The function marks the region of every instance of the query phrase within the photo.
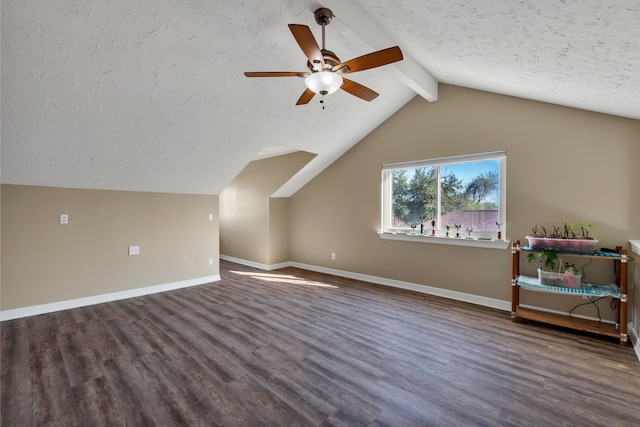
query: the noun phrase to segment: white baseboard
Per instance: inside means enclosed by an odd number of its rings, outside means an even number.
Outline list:
[[[0,321],[3,321],[75,308],[141,296],[209,283],[221,280],[220,274],[214,275],[163,284],[117,292],[50,303],[20,308],[0,311]]]
[[[455,300],[507,311],[511,310],[511,302],[466,293],[440,288],[374,276],[317,266],[295,262],[291,262],[291,266],[294,267],[359,280],[381,285],[409,290]]]
[[[287,262],[275,264],[271,264],[271,265],[259,263],[253,261],[237,258],[230,256],[220,254],[219,258],[226,261],[232,262],[243,265],[267,271],[283,268],[291,266],[291,262]]]
[[[639,361],[640,361],[640,337],[634,327],[633,323],[629,322],[627,330],[628,330],[628,334],[634,350]]]
[[[479,296],[445,289],[418,284],[351,272],[290,261],[283,263],[272,265],[265,265],[242,259],[221,255],[221,259],[264,270],[273,270],[286,267],[292,267],[329,274],[337,276],[355,279],[377,284],[419,292],[474,304],[493,308],[505,311],[510,311],[511,307],[510,301],[506,301]]]

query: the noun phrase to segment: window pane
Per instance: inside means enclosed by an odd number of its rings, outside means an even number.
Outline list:
[[[392,210],[392,216],[391,227],[409,228],[412,225],[417,225],[426,219],[430,219],[435,218],[437,210],[437,202],[436,198],[437,186],[437,172],[435,167],[427,167],[423,168],[401,169],[392,170],[392,192],[391,196]]]
[[[442,227],[448,224],[452,227],[459,224],[462,232],[471,229],[478,231],[487,230],[496,230],[496,222],[500,222],[500,199],[499,195],[500,185],[500,164],[498,159],[478,162],[461,163],[446,165],[441,168],[441,193],[442,201],[440,218]]]

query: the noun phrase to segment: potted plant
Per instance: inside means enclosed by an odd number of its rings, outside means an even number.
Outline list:
[[[535,251],[551,250],[560,252],[583,253],[594,253],[596,244],[598,240],[592,238],[589,234],[590,230],[593,228],[594,224],[586,224],[581,221],[579,223],[581,235],[577,235],[575,228],[572,224],[565,223],[563,228],[553,225],[550,231],[543,226],[535,225],[532,229],[530,234],[526,236],[529,243],[530,248]]]
[[[555,268],[555,263],[558,259],[557,253],[553,250],[541,250],[543,251],[533,252],[529,253],[527,258],[530,263],[538,260],[540,264],[540,268],[544,267],[547,271],[553,271]]]
[[[543,250],[536,252],[532,252],[528,254],[528,261],[531,262],[538,260],[540,264],[538,270],[538,277],[541,284],[549,286],[572,288],[576,288],[580,287],[582,274],[578,272],[575,264],[563,263],[555,250]],[[558,272],[554,272],[556,260],[560,265]]]

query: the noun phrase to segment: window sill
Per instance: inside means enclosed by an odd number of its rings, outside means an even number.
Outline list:
[[[473,239],[449,237],[422,235],[401,234],[391,233],[384,233],[380,232],[378,234],[381,240],[393,240],[413,242],[435,244],[440,244],[483,248],[496,249],[507,249],[511,242],[507,240],[500,240],[494,239],[490,240],[473,238]]]

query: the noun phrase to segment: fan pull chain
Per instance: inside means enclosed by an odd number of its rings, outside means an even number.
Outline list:
[[[321,94],[321,98],[320,103],[322,106],[323,111],[325,109],[324,102],[324,94]]]

